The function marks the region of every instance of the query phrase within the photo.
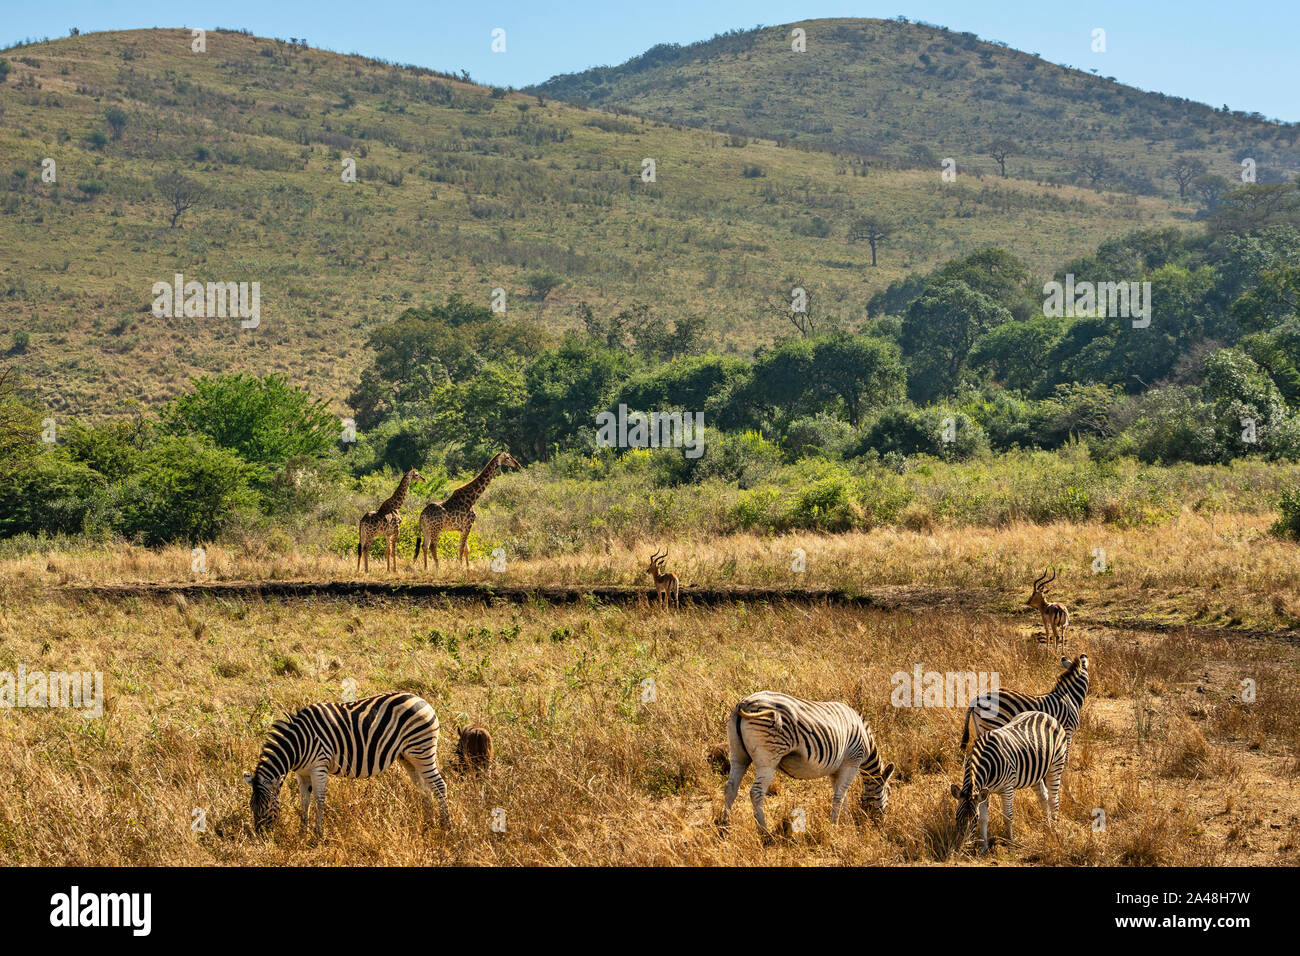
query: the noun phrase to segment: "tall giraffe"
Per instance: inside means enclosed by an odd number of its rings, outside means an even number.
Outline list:
[[[460,530],[461,537],[458,561],[463,559],[467,569],[469,564],[467,540],[476,516],[473,506],[486,489],[491,480],[505,467],[521,468],[520,464],[506,451],[493,456],[475,479],[456,490],[442,503],[429,502],[419,517],[419,534],[413,560],[419,558],[422,544],[424,551],[424,569],[427,570],[429,552],[433,553],[436,574],[439,566],[437,547],[443,529]]]
[[[387,571],[397,571],[396,547],[401,523],[401,509],[405,501],[410,483],[414,481],[426,481],[415,468],[410,468],[404,475],[394,493],[376,509],[363,515],[359,523],[359,540],[357,556],[357,571],[361,570],[364,555],[365,569],[368,574],[369,545],[375,537],[384,538],[385,544]]]

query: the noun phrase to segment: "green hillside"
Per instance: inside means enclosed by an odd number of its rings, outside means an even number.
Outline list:
[[[724,34],[690,46],[660,45],[623,64],[555,77],[535,88],[549,96],[627,111],[675,123],[775,138],[798,145],[835,149],[933,167],[952,156],[960,169],[1000,171],[987,146],[998,138],[1015,144],[1005,162],[1009,175],[1051,182],[1074,183],[1177,196],[1180,191],[1168,168],[1179,157],[1203,163],[1208,173],[1239,181],[1242,158],[1254,158],[1258,182],[1281,182],[1300,169],[1300,125],[1270,123],[1257,114],[1226,112],[1180,98],[1145,92],[1084,71],[1050,63],[1037,56],[942,28],[898,20],[826,19]],[[806,51],[793,52],[792,29],[805,31]],[[1105,64],[1081,43],[1080,62]]]
[[[853,158],[679,128],[474,85],[452,77],[234,32],[208,32],[206,54],[191,53],[188,30],[146,30],[81,35],[2,51],[12,68],[0,90],[0,347],[22,369],[51,409],[92,418],[179,393],[191,375],[237,370],[281,374],[310,387],[338,410],[360,371],[366,332],[412,305],[440,302],[453,292],[486,306],[495,287],[507,290],[506,308],[555,330],[576,326],[579,302],[607,315],[643,304],[665,320],[705,319],[705,345],[740,355],[793,329],[781,310],[795,284],[807,288],[823,325],[857,327],[869,297],[893,281],[996,242],[1045,275],[1109,236],[1173,223],[1186,214],[1168,200],[989,178],[943,183],[933,171],[887,169]],[[178,273],[188,280],[261,283],[261,325],[253,332],[228,319],[154,318],[152,286]],[[849,240],[849,223],[867,213],[889,216],[899,226],[872,269],[867,244]],[[175,227],[158,179],[178,173],[204,194]],[[546,296],[529,290],[537,276],[561,283]],[[342,182],[343,158],[354,158],[358,182]],[[640,180],[645,157],[656,161],[656,183]],[[45,158],[55,159],[57,182],[41,181]]]

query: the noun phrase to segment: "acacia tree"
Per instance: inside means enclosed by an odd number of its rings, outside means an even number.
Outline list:
[[[1006,160],[1012,155],[1016,154],[1020,151],[1017,143],[1008,138],[998,138],[989,143],[986,148],[988,155],[998,163],[1002,179],[1006,177]]]
[[[866,241],[870,248],[873,268],[877,265],[877,246],[887,241],[895,230],[895,225],[885,217],[875,214],[871,214],[857,219],[849,227],[848,238],[852,241]]]
[[[1214,174],[1200,175],[1192,181],[1191,187],[1203,201],[1210,212],[1214,211],[1220,198],[1233,187],[1230,181],[1221,175]]]
[[[155,186],[172,209],[170,228],[175,228],[181,216],[187,211],[192,208],[206,197],[206,191],[204,187],[179,173],[171,172],[155,178]]]
[[[1170,174],[1179,187],[1179,198],[1185,198],[1187,189],[1197,178],[1206,174],[1207,168],[1202,161],[1194,157],[1180,156],[1173,163],[1170,168]]]
[[[791,291],[789,295],[776,298],[765,303],[765,308],[773,315],[778,317],[784,322],[789,321],[802,338],[815,335],[819,325],[823,325],[828,317],[815,306],[819,299],[803,280],[788,279],[787,284]]]

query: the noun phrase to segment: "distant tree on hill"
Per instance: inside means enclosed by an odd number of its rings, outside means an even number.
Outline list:
[[[172,210],[170,228],[175,228],[182,215],[203,200],[206,196],[206,188],[179,173],[172,172],[161,175],[155,179],[155,186]]]
[[[1248,234],[1258,232],[1270,226],[1300,219],[1300,192],[1294,183],[1279,184],[1250,184],[1226,193],[1220,198],[1214,221],[1214,228],[1221,233]]]
[[[848,238],[852,241],[866,241],[870,247],[873,267],[877,266],[877,247],[887,241],[895,230],[895,225],[883,216],[873,214],[859,218],[852,223],[849,229]]]
[[[112,139],[115,141],[119,140],[128,122],[128,118],[126,112],[118,107],[110,107],[105,113],[105,119],[109,127]]]
[[[1085,152],[1079,158],[1076,167],[1081,176],[1094,188],[1112,179],[1114,175],[1114,169],[1109,160],[1099,153]]]
[[[1202,161],[1194,157],[1180,156],[1171,165],[1169,171],[1171,176],[1178,186],[1180,198],[1185,198],[1187,189],[1197,178],[1206,174],[1207,168]]]
[[[1207,174],[1196,177],[1190,184],[1192,188],[1205,204],[1208,211],[1212,212],[1216,209],[1219,199],[1233,187],[1225,177],[1215,174]]]
[[[1019,152],[1019,145],[1012,140],[1007,138],[998,138],[989,143],[986,148],[988,155],[998,163],[1002,178],[1006,178],[1006,161],[1010,156]]]
[[[539,272],[525,276],[525,282],[528,287],[530,295],[539,302],[544,302],[551,292],[563,283],[563,279],[555,274],[546,272]]]

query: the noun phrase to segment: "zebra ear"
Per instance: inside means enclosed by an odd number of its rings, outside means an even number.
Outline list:
[[[951,794],[954,799],[960,799],[960,790],[957,784],[951,784]]]
[[[253,774],[246,771],[243,776],[245,782],[251,785],[253,782]]]
[[[1062,656],[1061,659],[1061,664],[1064,669],[1068,669],[1073,663],[1068,657]]]
[[[989,799],[989,788],[982,788],[976,796],[976,803],[983,803]]]
[[[882,784],[888,782],[894,771],[894,764],[890,763],[885,768],[882,774]]]

